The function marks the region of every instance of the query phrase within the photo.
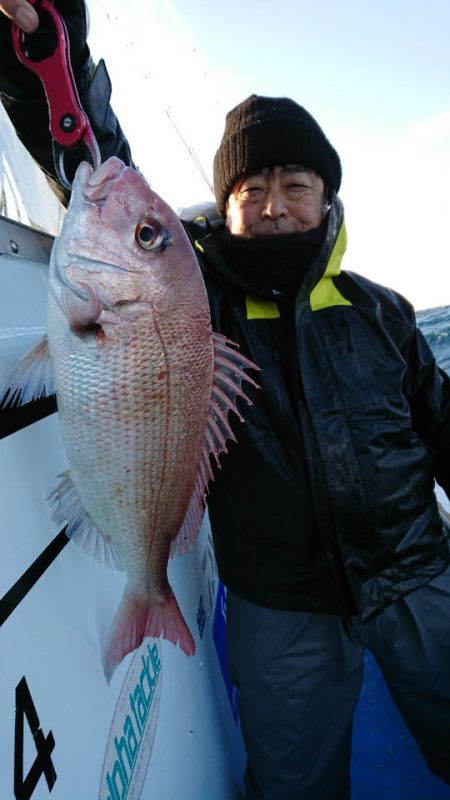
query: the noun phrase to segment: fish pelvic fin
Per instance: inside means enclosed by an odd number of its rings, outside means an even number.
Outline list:
[[[246,368],[259,371],[256,365],[236,350],[237,346],[223,335],[218,333],[213,333],[214,361],[214,375],[204,442],[195,486],[185,518],[178,534],[171,544],[170,556],[181,555],[191,548],[197,539],[205,510],[207,485],[214,477],[211,465],[210,456],[214,458],[217,465],[220,469],[219,455],[227,452],[226,440],[236,440],[228,419],[229,412],[234,412],[243,423],[244,419],[237,408],[236,400],[239,396],[250,405],[252,404],[242,387],[244,380],[259,389],[258,384],[245,372]]]
[[[54,393],[54,389],[48,347],[47,337],[43,336],[24,356],[20,361],[4,387],[0,387],[0,408],[20,406],[44,396],[49,397]]]
[[[112,569],[123,571],[124,567],[120,554],[109,538],[103,535],[94,524],[82,505],[72,479],[70,471],[66,471],[59,476],[60,481],[48,499],[53,506],[52,520],[60,527],[66,525],[65,534],[69,538],[89,555]]]
[[[195,652],[195,643],[187,625],[182,615],[173,592],[169,586],[168,594],[165,599],[160,601],[149,600],[134,596],[126,590],[111,628],[108,644],[103,656],[103,664],[105,676],[109,685],[115,669],[125,656],[139,647],[145,637],[157,638],[162,637],[175,645],[178,644],[185,654],[191,657]]]

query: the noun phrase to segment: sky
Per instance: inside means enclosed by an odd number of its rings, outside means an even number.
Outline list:
[[[216,4],[205,0],[88,0],[91,18],[90,40],[94,59],[104,57],[113,82],[112,102],[132,147],[134,159],[156,191],[177,209],[213,199],[202,171],[212,180],[212,159],[221,138],[226,112],[251,93],[291,97],[313,114],[340,155],[344,170],[340,194],[345,206],[349,247],[342,267],[359,272],[404,294],[419,309],[450,304],[450,256],[447,244],[450,213],[450,53],[450,5],[447,0],[379,0],[372,2],[345,0],[298,1],[234,0]]]
[[[370,3],[363,0],[288,0],[229,0],[225,3],[194,0],[87,0],[90,16],[89,40],[94,60],[105,59],[113,86],[112,103],[131,145],[134,160],[153,187],[175,210],[211,200],[212,160],[222,135],[226,111],[252,93],[291,97],[313,114],[342,158],[343,178],[340,195],[345,207],[348,247],[343,266],[402,292],[419,309],[450,304],[450,256],[447,244],[450,214],[450,56],[450,3],[446,0],[379,0]]]

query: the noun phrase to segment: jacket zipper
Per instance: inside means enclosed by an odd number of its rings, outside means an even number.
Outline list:
[[[341,326],[343,326],[345,330],[345,333],[347,345],[347,351],[350,353],[356,352],[352,341],[351,330],[351,326],[350,322],[346,319],[341,319]]]

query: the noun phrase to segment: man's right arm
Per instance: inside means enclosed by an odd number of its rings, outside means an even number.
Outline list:
[[[59,184],[53,159],[47,103],[41,82],[34,74],[19,62],[11,42],[11,18],[26,32],[35,31],[29,41],[30,56],[36,60],[50,54],[54,47],[52,39],[53,27],[46,28],[44,22],[34,27],[39,18],[32,6],[25,0],[2,0],[0,7],[0,99],[21,141],[43,170],[52,188],[64,204],[68,203],[69,195]],[[72,67],[82,106],[89,118],[100,149],[102,161],[115,154],[127,164],[132,164],[130,149],[119,123],[110,105],[111,85],[103,59],[95,67],[86,40],[87,21],[84,0],[55,0],[55,6],[63,17],[69,32]],[[64,161],[67,176],[71,179],[81,156],[74,152],[68,151]]]

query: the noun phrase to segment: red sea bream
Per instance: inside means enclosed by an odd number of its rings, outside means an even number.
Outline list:
[[[19,368],[11,385],[10,398],[20,394],[22,403],[43,392],[56,391],[61,430],[69,466],[52,495],[55,521],[61,526],[67,524],[67,535],[107,565],[125,570],[128,583],[104,652],[104,668],[108,681],[116,665],[147,636],[161,636],[179,645],[189,656],[196,647],[167,579],[168,555],[185,552],[196,540],[203,514],[205,490],[211,475],[210,459],[225,451],[225,440],[232,435],[227,419],[238,395],[245,397],[241,384],[243,380],[253,382],[244,370],[253,367],[224,337],[212,332],[206,291],[194,251],[176,214],[150,189],[141,174],[112,157],[95,172],[86,164],[79,165],[62,231],[53,248],[50,265],[48,324],[49,373],[45,368],[48,360],[45,342],[40,343]]]

